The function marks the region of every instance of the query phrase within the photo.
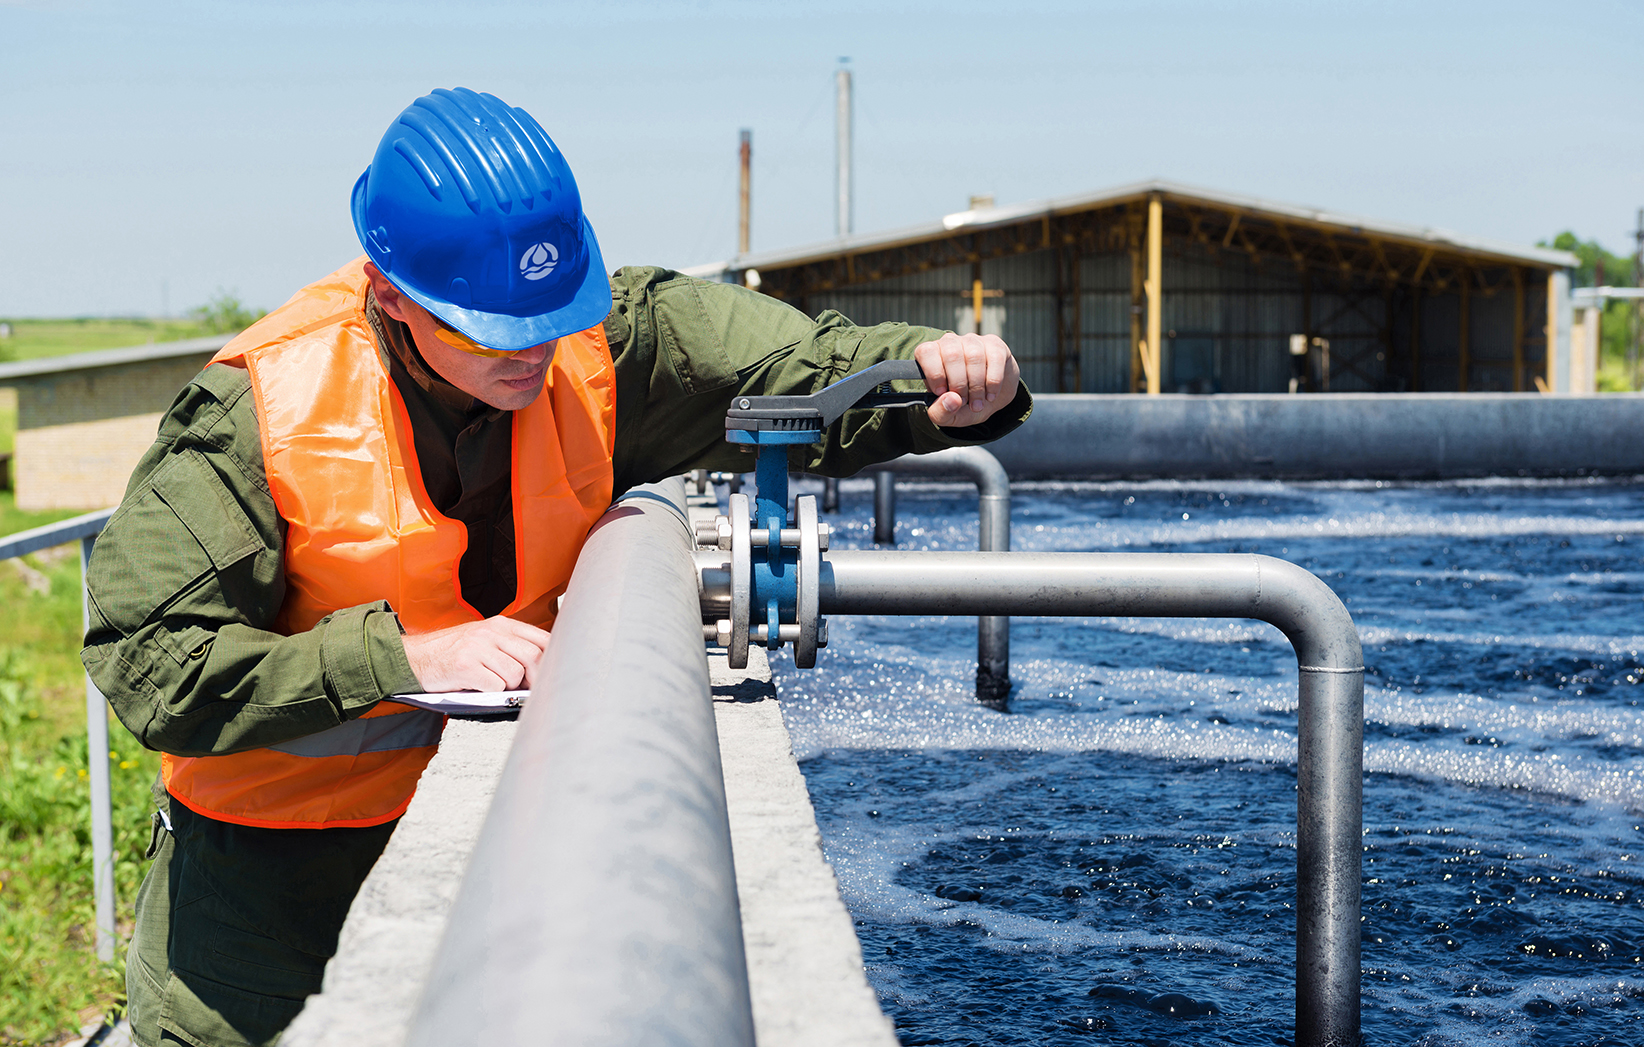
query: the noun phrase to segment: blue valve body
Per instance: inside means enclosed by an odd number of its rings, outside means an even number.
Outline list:
[[[752,432],[732,430],[726,434],[732,442],[749,443],[758,447],[756,466],[757,493],[754,502],[754,528],[766,530],[768,538],[764,550],[752,550],[751,575],[751,603],[754,621],[763,620],[767,626],[766,647],[772,651],[781,647],[779,624],[797,620],[798,586],[798,548],[782,548],[780,541],[781,530],[788,525],[788,448],[794,444],[814,444],[821,434],[817,431],[764,431]]]
[[[929,405],[935,398],[927,392],[897,393],[888,385],[891,380],[923,380],[922,368],[913,360],[882,361],[809,395],[737,396],[726,416],[726,441],[757,447],[757,489],[751,527],[767,531],[765,550],[750,550],[750,633],[760,619],[767,625],[767,648],[781,648],[780,623],[798,621],[798,549],[781,547],[780,533],[788,524],[788,446],[821,443],[823,431],[852,407],[879,409]]]

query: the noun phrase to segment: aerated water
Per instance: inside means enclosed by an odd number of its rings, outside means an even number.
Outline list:
[[[1010,711],[984,709],[974,701],[975,619],[838,617],[814,672],[773,658],[785,713],[873,985],[905,1044],[1290,1044],[1293,1028],[1296,663],[1277,629],[1250,620],[1013,619]],[[1365,1042],[1372,1045],[1568,1045],[1636,1047],[1644,1042],[1644,481],[1482,482],[1439,484],[1186,483],[1019,485],[1014,498],[1013,549],[1050,551],[1259,552],[1294,561],[1323,578],[1345,600],[1363,639],[1367,673],[1362,931]],[[900,489],[899,548],[975,549],[975,489],[926,484]],[[872,548],[871,484],[847,482],[833,548]]]

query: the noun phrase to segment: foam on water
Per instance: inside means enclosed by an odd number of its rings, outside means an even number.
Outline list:
[[[837,618],[815,673],[775,659],[785,711],[847,900],[858,917],[871,974],[906,1043],[1065,1042],[1252,1043],[1287,1042],[1293,973],[1295,661],[1281,633],[1259,622],[1119,619],[1015,619],[1012,712],[1001,715],[973,702],[974,619]],[[1371,1043],[1463,1044],[1644,1042],[1644,923],[1637,866],[1644,849],[1644,657],[1644,484],[1498,481],[1466,484],[1060,484],[1017,490],[1012,524],[1015,549],[1263,552],[1296,561],[1328,581],[1353,611],[1366,652],[1366,1031]],[[901,548],[975,548],[975,497],[960,486],[930,485],[901,491]],[[847,484],[834,547],[867,546],[872,537],[866,484]]]

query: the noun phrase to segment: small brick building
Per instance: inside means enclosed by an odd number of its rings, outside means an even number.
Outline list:
[[[161,417],[179,391],[232,336],[222,336],[77,354],[40,360],[0,364],[0,387],[15,388],[18,404],[18,425],[11,474],[18,509],[98,509],[119,503],[131,472],[154,438]]]

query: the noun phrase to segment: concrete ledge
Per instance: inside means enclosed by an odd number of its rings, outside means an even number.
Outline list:
[[[716,722],[725,782],[757,1041],[761,1047],[896,1047],[895,1034],[865,979],[859,942],[823,854],[813,811],[785,729],[763,650],[752,650],[749,670],[729,670],[723,654],[710,655]],[[359,892],[341,934],[338,954],[327,967],[322,992],[312,998],[281,1040],[282,1047],[401,1047],[512,741],[515,725],[452,721],[407,813]]]
[[[338,953],[326,968],[322,992],[312,997],[279,1042],[285,1047],[398,1047],[403,1043],[470,854],[483,823],[514,734],[515,723],[449,722],[440,748],[421,779],[416,796],[354,902],[341,933]]]
[[[729,670],[723,652],[709,657],[726,790],[756,1035],[760,1047],[897,1047],[897,1038],[864,974],[861,950],[851,917],[840,899],[836,878],[823,857],[815,815],[780,712],[763,649],[751,648],[749,669]]]
[[[1415,479],[1479,476],[1541,476],[1644,473],[1644,394],[1567,395],[1410,393],[1406,394],[1234,394],[1210,396],[1059,394],[1037,396],[1034,414],[1024,427],[988,447],[1016,480],[1040,478],[1268,478],[1301,479],[1360,478]]]

